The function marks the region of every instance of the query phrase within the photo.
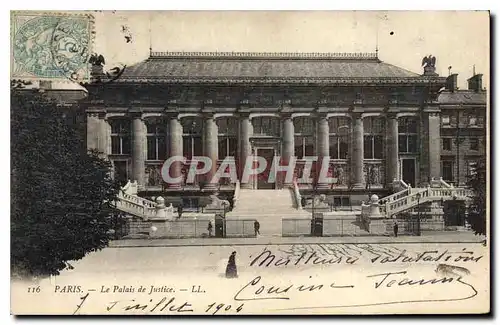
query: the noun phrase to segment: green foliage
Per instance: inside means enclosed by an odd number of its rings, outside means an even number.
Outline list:
[[[109,240],[107,232],[110,228],[114,202],[119,190],[118,184],[111,179],[111,166],[109,162],[99,157],[98,152],[87,152],[83,139],[85,135],[79,132],[75,116],[68,108],[58,106],[43,94],[29,90],[13,90],[11,94],[12,185],[11,216],[11,259],[12,271],[19,276],[35,276],[56,275],[66,267],[66,261],[82,259],[87,253],[106,247]]]
[[[469,178],[467,184],[474,192],[472,199],[472,203],[469,205],[468,214],[468,221],[476,234],[486,235],[486,218],[487,214],[486,207],[487,192],[486,194],[487,174],[486,163],[485,158],[477,162],[472,166],[474,171]]]

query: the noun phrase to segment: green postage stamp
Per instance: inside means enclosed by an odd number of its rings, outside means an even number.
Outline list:
[[[11,12],[11,78],[16,79],[47,80],[63,79],[82,80],[88,79],[90,74],[89,57],[92,53],[92,48],[94,21],[92,15],[86,14],[77,14],[53,12],[31,12]]]

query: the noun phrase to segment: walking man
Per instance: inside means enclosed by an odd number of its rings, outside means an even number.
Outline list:
[[[254,226],[255,236],[260,235],[260,224],[257,220],[254,222]]]
[[[178,218],[180,219],[182,217],[183,209],[182,203],[180,203],[177,210],[178,210]]]
[[[397,237],[398,235],[398,225],[396,221],[395,220],[393,226],[394,236]]]
[[[211,221],[209,221],[208,226],[207,230],[208,228],[209,237],[212,237],[212,231],[213,227]]]

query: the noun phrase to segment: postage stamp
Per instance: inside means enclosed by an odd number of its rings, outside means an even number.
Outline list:
[[[17,315],[190,315],[447,314],[491,312],[490,263],[491,235],[489,201],[490,145],[490,14],[486,11],[450,12],[403,11],[391,12],[262,12],[92,11],[97,31],[92,51],[92,18],[83,15],[13,14],[14,74],[19,77],[48,79],[30,89],[19,80],[11,80],[11,313]],[[50,79],[84,77],[91,74],[87,82],[75,82],[75,89],[60,87]]]
[[[89,78],[89,55],[91,54],[93,34],[93,16],[86,14],[77,14],[46,12],[11,12],[11,78],[20,79],[39,80],[43,79],[52,80],[62,79],[85,80]]]

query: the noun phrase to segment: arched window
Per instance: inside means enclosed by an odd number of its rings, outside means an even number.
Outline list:
[[[398,131],[399,135],[398,139],[399,151],[401,153],[418,153],[418,119],[414,117],[401,117],[398,122]]]
[[[280,137],[280,120],[276,117],[262,116],[260,117],[256,117],[252,118],[253,134],[256,135],[265,136]]]
[[[235,157],[237,148],[238,124],[238,120],[235,118],[229,117],[231,118],[222,118],[217,120],[218,128],[218,158],[222,160],[227,157]]]
[[[383,159],[384,155],[384,143],[385,123],[385,119],[381,117],[365,117],[363,120],[364,142],[364,159]]]
[[[146,121],[147,135],[147,160],[165,160],[167,151],[166,138],[167,132],[166,127],[166,123],[160,119],[150,119]]]
[[[329,119],[329,133],[330,159],[347,159],[349,152],[349,137],[351,130],[350,119],[346,117],[333,117]]]
[[[130,120],[126,119],[110,119],[111,133],[111,153],[115,155],[126,155],[130,154],[131,147],[130,138],[130,132],[131,124]]]
[[[202,156],[203,153],[202,138],[203,122],[201,118],[197,117],[184,117],[181,121],[183,128],[183,153],[185,158],[190,159],[194,156]]]
[[[315,124],[313,119],[309,117],[299,117],[294,119],[294,133],[295,151],[294,155],[299,159],[309,156],[314,156],[314,150],[315,128]]]

